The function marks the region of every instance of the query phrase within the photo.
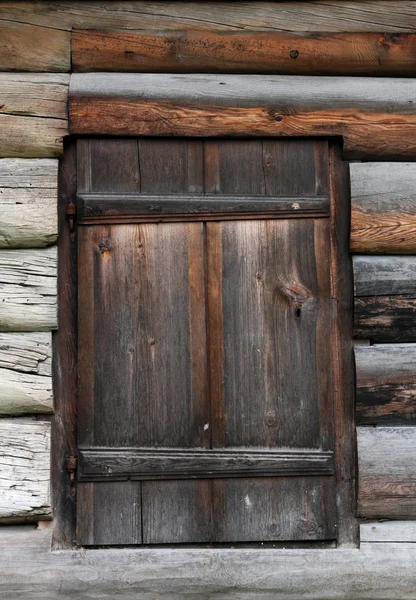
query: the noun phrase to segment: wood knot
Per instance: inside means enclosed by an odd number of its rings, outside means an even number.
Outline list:
[[[293,59],[295,59],[299,57],[299,51],[295,49],[294,49],[290,51],[289,56]]]
[[[267,427],[273,428],[277,426],[277,416],[275,412],[276,411],[270,411],[266,413],[265,419],[265,423]]]

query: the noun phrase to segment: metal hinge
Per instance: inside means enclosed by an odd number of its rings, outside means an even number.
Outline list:
[[[70,239],[74,241],[76,233],[76,228],[75,226],[76,222],[77,208],[75,204],[70,203],[69,205],[68,203],[66,210],[66,214],[69,224],[69,231]]]
[[[67,470],[68,471],[70,480],[70,495],[73,496],[75,495],[75,483],[77,467],[77,457],[73,456],[68,456],[65,462],[66,471]]]

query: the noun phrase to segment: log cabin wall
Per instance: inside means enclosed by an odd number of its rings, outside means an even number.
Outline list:
[[[415,60],[416,3],[412,1],[367,0],[354,2],[326,1],[316,2],[248,2],[236,3],[116,1],[24,2],[2,2],[0,9],[0,344],[0,455],[5,475],[0,480],[0,519],[2,523],[36,522],[52,519],[50,480],[51,416],[53,411],[52,334],[57,328],[58,163],[63,151],[63,138],[69,134],[67,103],[71,71],[105,70],[118,72],[138,70],[134,61],[138,47],[144,57],[142,71],[157,72],[171,59],[169,72],[196,71],[193,62],[180,66],[171,48],[181,44],[195,49],[200,72],[216,72],[216,63],[200,49],[215,31],[217,47],[223,47],[222,70],[227,73],[272,73],[306,75],[408,77],[416,74]],[[416,407],[416,328],[414,322],[416,258],[416,162],[416,123],[414,117],[414,79],[408,79],[397,92],[404,99],[398,121],[385,124],[382,118],[351,127],[347,117],[342,128],[329,123],[326,135],[345,135],[345,154],[350,160],[352,215],[351,230],[355,291],[356,418],[358,445],[358,516],[367,519],[416,519],[415,421]],[[382,542],[415,542],[415,528],[410,522],[361,525],[361,546]],[[250,69],[236,63],[229,49],[238,36],[245,62],[253,55],[249,39],[251,31],[259,32],[260,44],[255,48]],[[281,33],[275,47],[288,49],[277,58],[261,54],[262,41],[272,42],[274,33]],[[144,52],[143,29],[154,34],[160,53]],[[28,596],[34,585],[21,574],[14,581]],[[337,589],[340,564],[328,576],[333,586],[328,597]],[[54,382],[59,410],[66,392]],[[44,597],[56,598],[60,584],[54,582]],[[383,591],[390,599],[399,588],[397,581]],[[2,581],[0,588],[12,600],[15,590]],[[370,580],[355,584],[354,593],[364,593]],[[289,134],[308,135],[305,129],[296,130],[296,121]],[[59,295],[61,305],[66,302],[64,285]],[[310,578],[304,590],[317,589]],[[88,29],[119,32],[93,34]],[[114,575],[114,586],[120,585],[120,576]],[[64,472],[64,465],[55,465],[55,471]],[[64,252],[68,241],[61,240],[60,245]],[[398,593],[413,593],[403,586]],[[400,555],[400,567],[408,559]],[[63,342],[66,332],[56,334]],[[396,100],[390,95],[385,106]],[[64,429],[59,420],[55,430]],[[328,32],[316,37],[312,32]],[[62,349],[55,356],[58,364]],[[369,77],[363,86],[372,85]]]

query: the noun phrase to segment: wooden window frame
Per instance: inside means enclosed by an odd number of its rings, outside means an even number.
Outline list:
[[[64,156],[60,163],[59,178],[59,226],[58,291],[60,299],[58,330],[54,335],[54,389],[56,402],[52,433],[52,494],[54,513],[53,545],[55,549],[68,548],[74,545],[76,526],[76,487],[75,480],[77,448],[77,292],[77,246],[74,208],[76,199],[76,137],[66,139]],[[354,378],[352,344],[353,311],[352,266],[349,254],[349,236],[350,208],[348,163],[342,160],[342,151],[339,142],[330,139],[330,209],[334,217],[331,221],[330,246],[332,268],[331,291],[334,307],[340,318],[332,318],[334,352],[338,359],[334,361],[333,382],[336,395],[334,400],[335,414],[335,450],[338,520],[338,546],[357,544],[358,527],[355,517],[355,434],[354,411]]]

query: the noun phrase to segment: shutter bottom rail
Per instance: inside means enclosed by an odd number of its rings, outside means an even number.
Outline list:
[[[80,448],[79,459],[78,480],[83,481],[182,479],[274,476],[334,475],[334,459],[332,451],[306,450],[247,451],[232,449],[223,450],[152,448]]]

